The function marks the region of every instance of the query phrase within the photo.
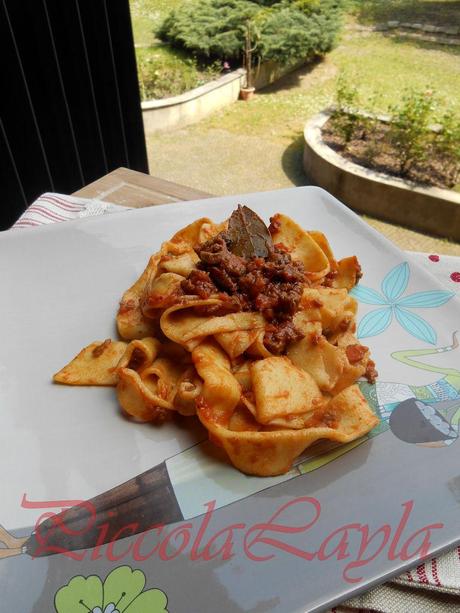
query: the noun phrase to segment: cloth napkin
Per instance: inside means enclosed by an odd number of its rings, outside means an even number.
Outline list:
[[[35,201],[28,208],[14,224],[11,229],[30,228],[42,225],[55,223],[83,217],[93,216],[111,213],[125,210],[129,207],[120,206],[94,199],[87,199],[55,193],[46,192]]]
[[[456,547],[445,554],[430,560],[408,571],[391,581],[381,585],[332,609],[329,613],[368,613],[458,613],[460,609],[460,547]],[[12,230],[22,229],[79,218],[113,213],[124,211],[128,208],[97,200],[91,200],[54,193],[45,193],[36,200],[13,225]],[[406,252],[409,260],[417,263],[427,269],[452,291],[460,295],[460,257],[412,252]]]

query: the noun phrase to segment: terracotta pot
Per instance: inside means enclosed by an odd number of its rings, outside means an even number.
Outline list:
[[[240,91],[240,99],[244,101],[248,101],[251,100],[254,95],[255,91],[255,87],[251,87],[247,88],[241,88]]]

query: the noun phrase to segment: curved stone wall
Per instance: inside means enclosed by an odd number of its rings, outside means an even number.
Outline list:
[[[303,164],[306,173],[316,184],[330,192],[352,209],[386,221],[460,242],[460,194],[450,190],[433,187],[426,187],[362,167],[342,157],[323,142],[321,130],[331,114],[327,112],[323,112],[311,119],[305,126],[304,135],[305,142]]]

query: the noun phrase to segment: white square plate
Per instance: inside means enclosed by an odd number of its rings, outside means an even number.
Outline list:
[[[197,425],[188,429],[166,424],[161,427],[130,423],[120,415],[113,389],[54,386],[50,377],[90,342],[116,336],[114,319],[120,297],[141,273],[150,255],[176,231],[202,215],[223,221],[240,202],[252,207],[266,221],[276,212],[284,212],[304,227],[325,232],[337,259],[357,254],[365,273],[358,291],[361,341],[370,347],[379,372],[378,402],[387,419],[399,402],[419,398],[425,405],[425,418],[445,433],[441,446],[421,446],[419,440],[403,441],[395,428],[386,427],[362,445],[320,469],[276,485],[277,480],[259,485],[233,470],[231,480],[209,485],[209,467],[202,469],[203,492],[193,494],[179,469],[169,462],[171,477],[184,518],[196,516],[213,496],[222,508],[215,516],[218,524],[261,515],[267,520],[280,503],[296,496],[314,496],[322,505],[321,521],[307,540],[313,549],[341,525],[360,521],[374,531],[386,523],[396,531],[404,503],[414,501],[409,523],[412,532],[431,523],[444,524],[431,534],[430,551],[436,551],[460,541],[459,493],[460,457],[456,436],[459,422],[450,423],[456,399],[460,408],[460,361],[451,336],[460,327],[459,302],[425,271],[406,263],[405,255],[324,190],[308,187],[160,206],[26,230],[5,232],[0,235],[0,319],[3,330],[0,345],[0,523],[9,530],[28,533],[37,520],[39,501],[86,500],[130,479],[204,440],[203,430]],[[304,560],[280,550],[274,561],[256,563],[239,550],[230,561],[197,567],[152,558],[142,564],[131,559],[124,563],[143,569],[167,593],[172,611],[307,611],[319,610],[415,564],[416,557],[391,559],[386,549],[359,570],[363,580],[351,582],[343,577],[346,560]],[[67,559],[64,577],[50,557],[31,561],[25,557],[0,561],[0,583],[10,610],[42,611],[33,605],[75,574],[103,573],[101,562],[85,561],[72,566]],[[12,579],[21,559],[21,576],[34,576],[20,597]],[[437,406],[448,425],[438,415],[430,406]],[[187,588],[178,588],[177,576]],[[206,593],[197,588],[206,581]],[[360,548],[352,534],[349,540]]]

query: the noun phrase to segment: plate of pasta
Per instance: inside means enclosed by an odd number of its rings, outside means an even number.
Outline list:
[[[111,578],[133,576],[139,602],[156,599],[162,611],[192,613],[200,611],[294,613],[324,610],[417,564],[420,558],[460,543],[459,487],[460,373],[458,369],[458,300],[397,248],[336,199],[317,187],[306,187],[158,206],[1,234],[0,286],[6,299],[0,302],[0,319],[7,324],[0,345],[0,477],[4,487],[0,509],[0,583],[5,608],[34,613],[75,597],[72,612],[124,608],[127,587],[108,603],[90,586],[114,584]]]
[[[174,413],[189,417],[197,416],[209,434],[210,439],[225,450],[231,463],[242,472],[263,477],[288,473],[295,459],[311,445],[323,438],[346,444],[368,433],[379,422],[356,383],[363,375],[373,384],[377,374],[367,346],[360,344],[355,336],[357,301],[350,294],[363,273],[355,255],[336,261],[325,233],[301,228],[293,219],[279,212],[270,218],[269,226],[247,206],[239,205],[227,220],[217,224],[205,216],[180,229],[152,255],[139,279],[122,295],[116,319],[120,340],[108,339],[88,345],[54,377],[54,382],[69,385],[114,385],[121,410],[136,420],[159,424],[173,417]]]

